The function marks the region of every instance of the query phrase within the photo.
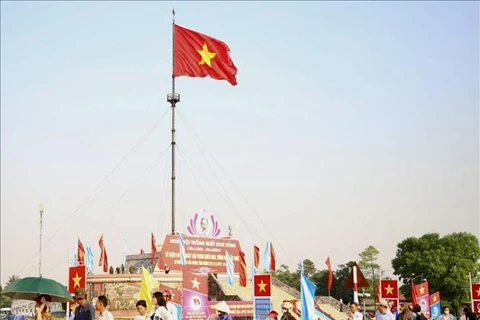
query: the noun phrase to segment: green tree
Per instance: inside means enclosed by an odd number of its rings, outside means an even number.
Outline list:
[[[3,289],[1,285],[0,288],[0,307],[11,307],[11,299],[3,294]],[[8,280],[6,284],[6,286],[7,286],[19,280],[21,278],[17,275],[11,275]]]
[[[282,264],[278,270],[277,268],[277,271],[271,273],[272,276],[289,286],[293,288],[296,288],[297,282],[295,278],[295,273],[292,273],[289,269],[289,267],[283,264]],[[298,287],[299,285],[299,279],[298,281]]]
[[[378,282],[376,278],[380,276],[380,265],[377,263],[378,259],[379,252],[374,246],[370,245],[362,251],[359,255],[361,259],[358,264],[359,267],[366,278],[369,282],[369,287],[365,291],[371,294],[375,297],[376,293],[375,287]]]
[[[411,298],[410,293],[410,287],[409,282],[412,277],[417,285],[424,279],[428,280],[431,293],[440,291],[442,295],[442,303],[456,307],[460,305],[465,301],[469,301],[469,291],[468,274],[471,273],[475,275],[480,271],[480,265],[478,261],[480,258],[480,248],[476,236],[463,232],[446,235],[442,237],[437,233],[428,233],[419,238],[409,237],[398,244],[395,258],[392,261],[392,266],[394,270],[394,274],[399,276],[403,284],[400,288],[400,291],[405,294],[407,298]]]

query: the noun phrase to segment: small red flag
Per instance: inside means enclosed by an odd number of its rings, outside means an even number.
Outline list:
[[[327,286],[328,290],[331,290],[332,285],[333,281],[333,275],[331,265],[330,259],[328,256],[325,262],[326,266],[327,264],[328,272],[328,281]]]
[[[275,271],[276,269],[276,256],[272,243],[270,243],[270,271]]]
[[[410,282],[411,290],[411,294],[412,298],[411,302],[412,306],[415,306],[417,303],[417,296],[415,287],[414,280],[412,277]]]
[[[109,268],[108,259],[106,247],[104,247],[103,252],[103,270],[104,272],[108,272],[108,266]]]
[[[140,251],[140,254],[145,254],[144,250],[142,248]]]
[[[85,288],[86,286],[86,269],[85,265],[80,265],[82,266],[70,267],[69,270],[69,284],[68,288],[70,293],[75,293],[76,288]]]
[[[233,85],[237,84],[236,78],[237,70],[229,54],[230,50],[227,44],[221,41],[198,32],[176,25],[174,27],[174,65],[173,76],[205,77],[209,76],[214,79],[219,80],[226,80]]]
[[[104,262],[104,254],[105,256],[104,249],[103,233],[100,238],[98,243],[100,248],[100,253],[99,262],[98,266],[103,266]]]
[[[245,287],[247,286],[247,267],[246,262],[245,253],[241,251],[239,251],[240,262],[240,266],[239,281],[240,286]]]
[[[155,239],[153,232],[151,234],[151,252],[152,250],[151,257],[151,262],[152,266],[154,264],[155,256],[157,252],[156,240]]]
[[[82,242],[78,238],[77,255],[77,260],[79,265],[84,265],[85,263],[85,250]]]
[[[271,296],[271,281],[270,274],[265,274],[261,275],[254,275],[254,296],[257,297],[263,297],[261,296],[267,297]]]
[[[256,246],[254,246],[254,267],[257,268],[259,267],[260,253],[260,248]]]
[[[381,280],[380,284],[381,290],[381,295],[382,299],[398,299],[399,295],[398,294],[398,281],[396,280]]]
[[[440,302],[440,292],[438,291],[430,295],[430,305],[432,305]]]

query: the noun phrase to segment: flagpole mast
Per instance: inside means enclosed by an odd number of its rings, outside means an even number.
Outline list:
[[[44,211],[43,204],[40,204],[39,209],[40,217],[40,221],[39,246],[39,277],[42,277],[41,265],[42,253],[42,235],[43,217],[43,213]]]
[[[471,310],[474,311],[475,311],[473,298],[472,281],[472,277],[470,272],[469,274],[469,284],[471,304]]]
[[[172,114],[171,144],[172,150],[172,171],[171,175],[172,199],[171,210],[172,218],[171,235],[175,234],[175,182],[176,178],[175,171],[175,149],[176,145],[175,136],[175,109],[176,105],[180,100],[180,95],[177,93],[175,93],[175,75],[174,77],[175,64],[175,9],[172,9],[172,92],[167,95],[167,101],[171,104]]]

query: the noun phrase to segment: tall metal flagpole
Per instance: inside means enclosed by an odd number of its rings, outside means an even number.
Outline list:
[[[40,217],[40,221],[39,246],[39,277],[42,277],[41,265],[42,253],[42,233],[43,217],[44,207],[43,209],[43,204],[40,204],[39,209]]]
[[[172,112],[172,123],[171,136],[172,158],[172,172],[171,176],[172,188],[172,206],[171,204],[172,212],[172,229],[171,233],[175,235],[175,182],[176,178],[175,171],[175,149],[176,145],[175,136],[175,109],[176,105],[180,100],[180,95],[177,93],[175,93],[175,78],[174,74],[175,66],[175,9],[172,9],[172,92],[167,95],[167,101],[171,104]]]

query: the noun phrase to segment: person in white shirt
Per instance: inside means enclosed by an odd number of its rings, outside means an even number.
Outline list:
[[[138,300],[136,304],[136,308],[139,313],[139,315],[135,316],[134,320],[147,320],[149,319],[146,301],[144,300]]]
[[[359,307],[357,303],[353,302],[354,303],[351,303],[349,307],[350,307],[349,320],[363,320],[363,314],[358,311]]]
[[[154,292],[152,296],[152,304],[153,304],[155,308],[151,316],[151,320],[174,320],[172,315],[170,313],[166,308],[166,301],[162,293],[160,292]]]
[[[172,299],[172,294],[170,290],[164,290],[162,292],[166,301],[166,307],[168,311],[169,311],[173,318],[173,320],[178,320],[177,315],[177,309],[175,305],[173,304]]]
[[[99,311],[99,315],[96,318],[96,320],[114,320],[114,318],[112,314],[107,310],[108,300],[105,295],[102,295],[97,298],[97,301],[95,305],[96,310]]]

